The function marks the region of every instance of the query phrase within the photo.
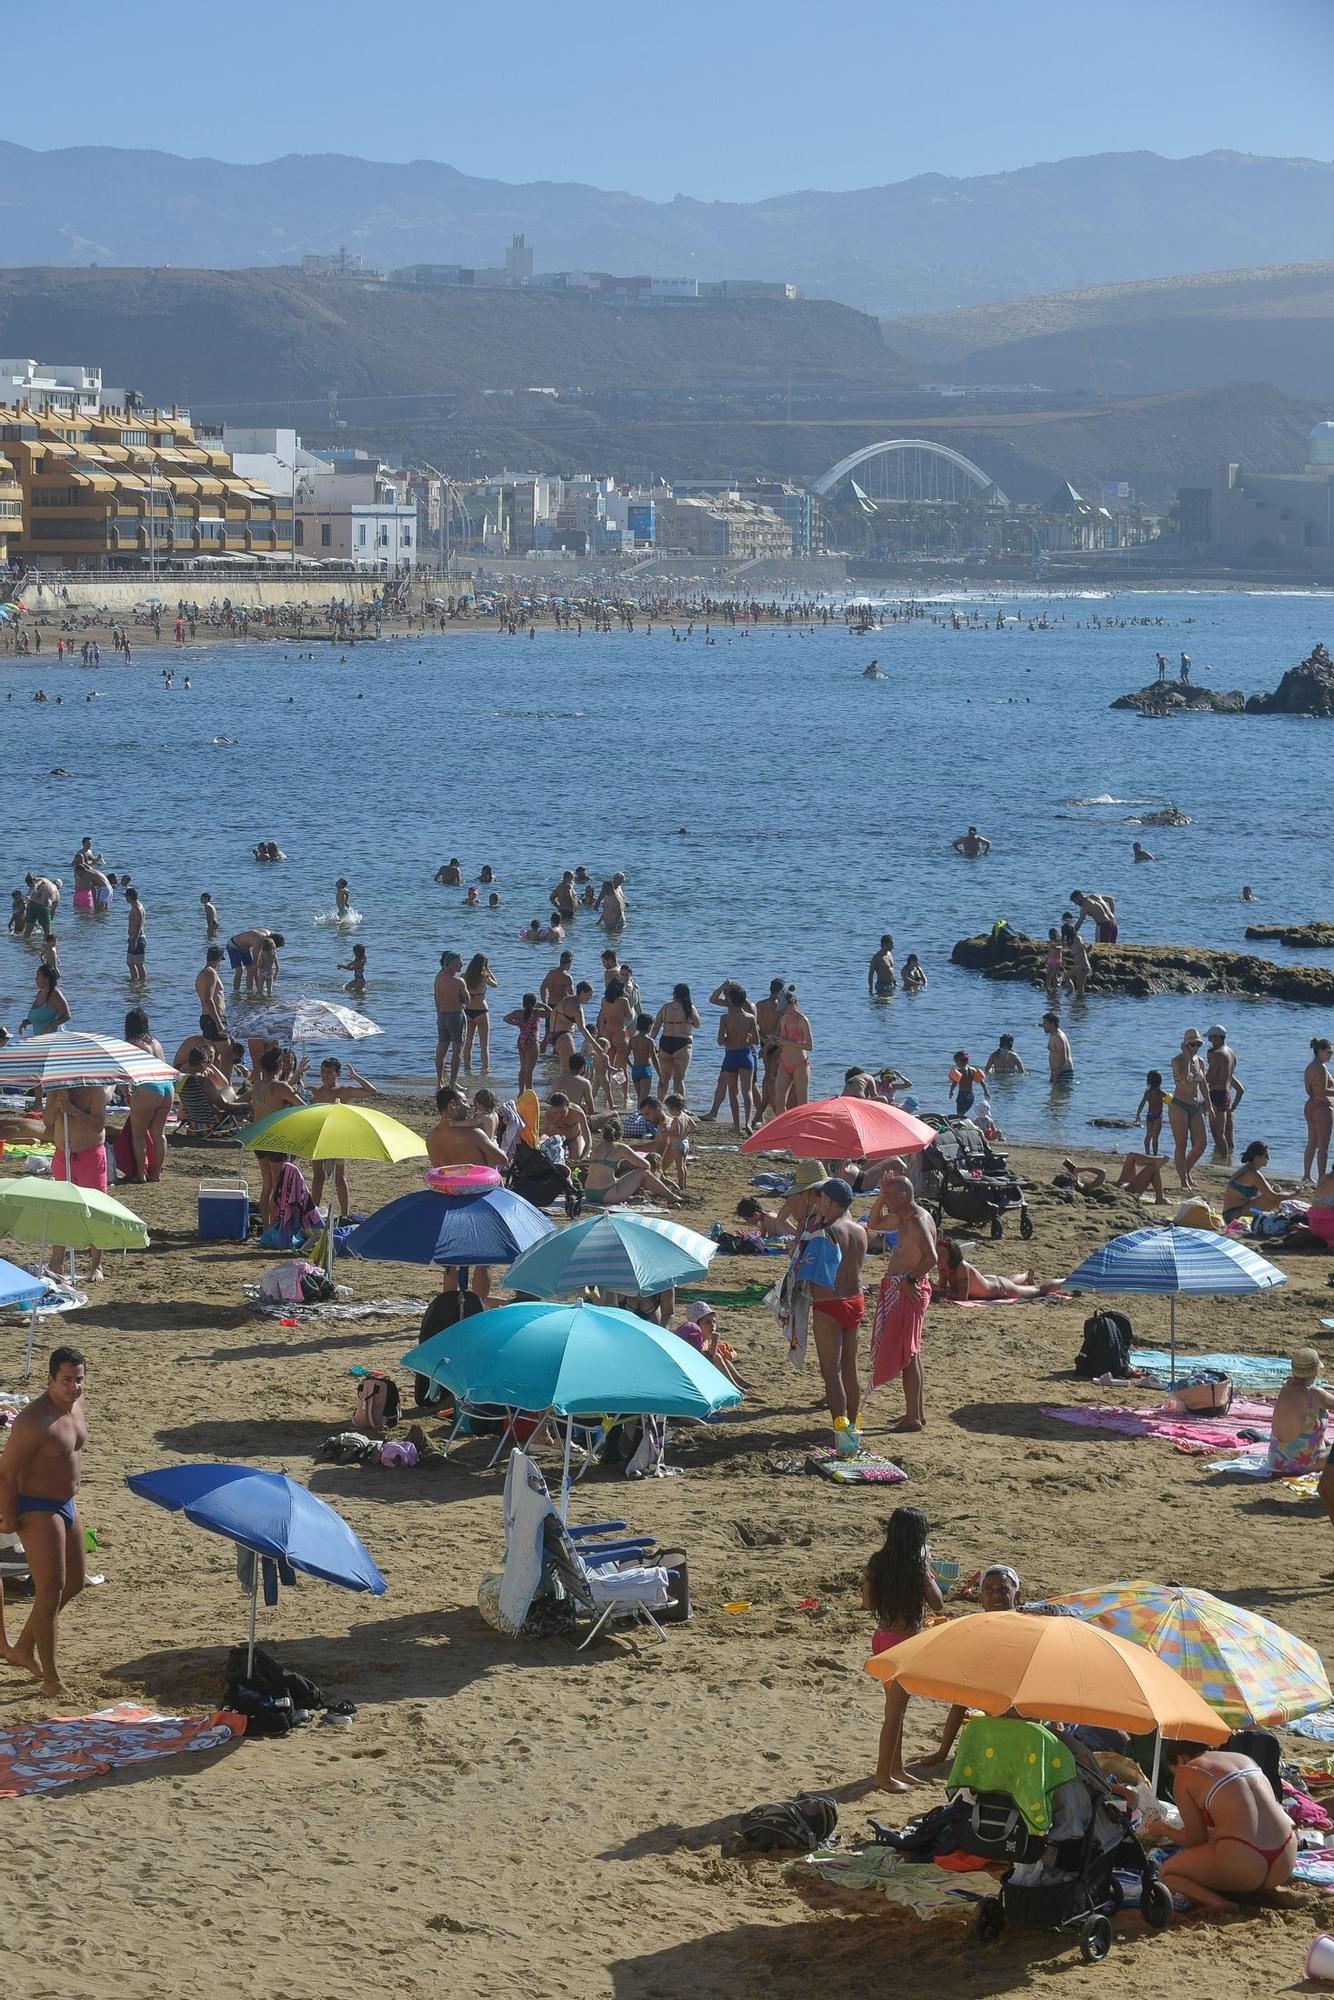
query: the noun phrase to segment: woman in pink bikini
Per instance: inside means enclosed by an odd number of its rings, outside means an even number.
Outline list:
[[[1163,1881],[1203,1909],[1231,1913],[1236,1907],[1220,1890],[1245,1895],[1272,1890],[1290,1880],[1298,1850],[1296,1830],[1277,1800],[1265,1773],[1249,1756],[1188,1741],[1164,1741],[1163,1759],[1173,1774],[1173,1794],[1183,1822],[1181,1833],[1164,1830],[1181,1848],[1159,1869]]]
[[[1306,1099],[1304,1107],[1307,1135],[1303,1169],[1303,1180],[1321,1179],[1326,1175],[1331,1138],[1334,1134],[1334,1080],[1327,1066],[1332,1052],[1329,1040],[1317,1036],[1309,1042],[1313,1057],[1304,1070]]]

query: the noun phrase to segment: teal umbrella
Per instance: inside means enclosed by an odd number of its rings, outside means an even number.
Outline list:
[[[551,1412],[567,1418],[563,1496],[566,1492],[574,1418],[614,1413],[702,1419],[740,1402],[742,1393],[708,1359],[674,1333],[617,1308],[526,1301],[458,1321],[401,1357],[402,1365],[447,1387],[462,1403],[499,1405],[512,1410]]]
[[[527,1248],[511,1267],[508,1283],[512,1289],[545,1296],[576,1292],[591,1284],[626,1295],[650,1296],[680,1282],[703,1278],[717,1252],[718,1244],[697,1232],[663,1218],[605,1211],[549,1235]]]

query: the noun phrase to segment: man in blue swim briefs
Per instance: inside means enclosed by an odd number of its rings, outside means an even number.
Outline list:
[[[29,1565],[35,1600],[33,1609],[17,1640],[11,1645],[5,1632],[2,1593],[0,1597],[0,1658],[40,1680],[43,1694],[57,1699],[67,1695],[56,1665],[57,1629],[60,1610],[85,1586],[84,1533],[76,1502],[88,1429],[84,1397],[86,1361],[79,1349],[63,1345],[51,1352],[46,1391],[23,1409],[11,1429],[0,1462],[0,1531],[18,1534]]]

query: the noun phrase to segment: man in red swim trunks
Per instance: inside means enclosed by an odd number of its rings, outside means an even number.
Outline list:
[[[854,1193],[847,1181],[832,1177],[815,1186],[812,1221],[838,1252],[838,1264],[830,1283],[810,1282],[812,1328],[835,1433],[835,1444],[840,1456],[856,1452],[862,1443],[858,1423],[861,1394],[857,1363],[859,1329],[866,1310],[861,1276],[867,1249],[866,1231],[849,1216]]]

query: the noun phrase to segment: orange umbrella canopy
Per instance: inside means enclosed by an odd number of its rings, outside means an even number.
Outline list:
[[[836,1160],[925,1150],[938,1136],[934,1129],[900,1108],[875,1100],[838,1096],[792,1107],[769,1120],[741,1144],[743,1154],[784,1148],[799,1157]]]
[[[1231,1729],[1178,1673],[1145,1648],[1081,1620],[1013,1612],[980,1613],[932,1628],[868,1660],[865,1670],[874,1677],[901,1685],[906,1691],[1000,1715],[1012,1711],[1024,1717],[1089,1724],[1137,1733],[1159,1730],[1164,1736],[1221,1745]]]

